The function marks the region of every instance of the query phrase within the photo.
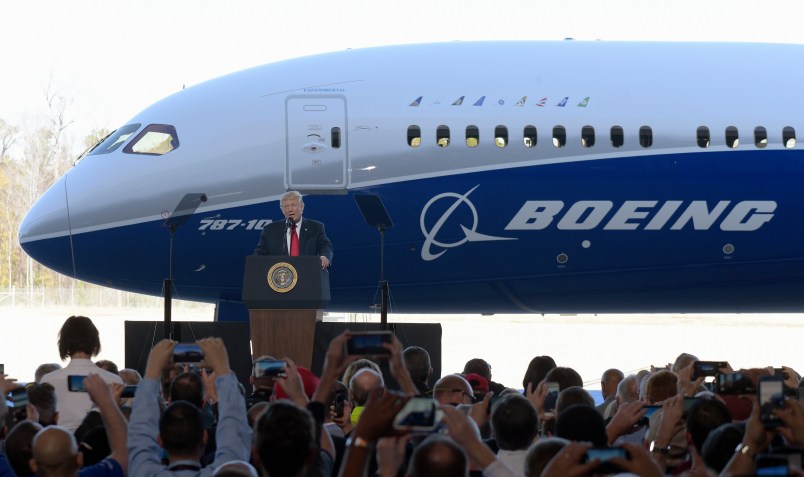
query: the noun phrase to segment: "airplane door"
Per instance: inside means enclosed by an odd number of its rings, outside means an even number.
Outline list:
[[[287,159],[286,184],[288,189],[337,193],[346,191],[348,162],[346,127],[346,99],[341,96],[289,96],[286,101],[287,147]]]

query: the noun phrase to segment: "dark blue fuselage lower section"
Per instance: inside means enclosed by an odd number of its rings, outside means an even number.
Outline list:
[[[336,252],[331,271],[332,310],[360,312],[379,302],[380,238],[378,231],[366,224],[354,201],[353,194],[379,194],[395,225],[385,233],[385,278],[390,282],[392,311],[493,313],[522,312],[759,312],[804,310],[804,231],[802,227],[804,161],[800,152],[747,150],[717,153],[660,155],[520,167],[414,180],[354,189],[342,196],[306,196],[305,216],[324,222]],[[174,233],[174,279],[179,299],[210,301],[240,299],[244,257],[252,252],[259,239],[259,220],[282,218],[277,206],[273,203],[198,213]],[[72,275],[73,259],[77,279],[157,296],[168,273],[168,230],[158,221],[75,235],[24,244],[27,253],[47,266]]]

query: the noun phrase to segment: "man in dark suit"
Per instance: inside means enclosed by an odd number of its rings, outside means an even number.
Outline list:
[[[279,222],[272,222],[263,228],[259,242],[254,252],[255,255],[318,255],[321,259],[322,268],[326,268],[330,265],[333,255],[332,244],[326,235],[324,225],[320,222],[308,219],[301,219],[304,206],[301,194],[295,191],[289,191],[281,196],[279,204],[286,220]]]

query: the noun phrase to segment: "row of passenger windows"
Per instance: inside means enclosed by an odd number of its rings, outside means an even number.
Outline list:
[[[522,142],[525,148],[536,147],[538,140],[537,128],[529,125],[524,127],[522,131]],[[567,132],[565,126],[553,126],[551,139],[554,147],[561,148],[567,144]],[[494,128],[494,145],[500,148],[506,147],[509,143],[509,132],[506,126],[499,125]],[[469,147],[473,148],[478,146],[480,139],[480,131],[477,126],[471,125],[465,128],[465,144]],[[596,140],[596,133],[593,126],[583,126],[581,130],[581,145],[587,148],[594,147]],[[436,144],[440,147],[449,147],[451,140],[451,132],[448,126],[443,125],[436,128]],[[618,148],[624,145],[624,132],[621,126],[611,126],[608,139],[612,147]],[[422,144],[420,126],[413,125],[408,127],[407,134],[407,142],[410,147],[418,147]],[[753,142],[756,147],[763,148],[768,145],[768,133],[765,127],[757,126],[753,132]],[[639,145],[645,149],[653,145],[653,135],[652,128],[648,126],[642,126],[639,130]],[[736,149],[739,145],[739,133],[736,127],[730,126],[725,129],[725,142],[728,147]],[[708,148],[711,141],[710,129],[704,125],[697,129],[697,143],[700,148]],[[786,148],[793,148],[796,144],[796,136],[795,129],[789,126],[782,129],[782,142]]]

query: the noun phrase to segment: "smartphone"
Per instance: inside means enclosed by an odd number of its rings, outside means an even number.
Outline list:
[[[84,379],[88,378],[86,375],[69,375],[67,378],[67,387],[70,392],[87,392],[87,391],[84,385]]]
[[[346,400],[346,395],[342,392],[338,392],[335,396],[332,406],[334,407],[335,417],[340,418],[343,416],[344,410],[344,404]]]
[[[716,376],[714,393],[724,395],[735,395],[752,394],[756,393],[756,388],[749,377],[739,372],[735,372],[733,373],[718,373]]]
[[[714,377],[719,373],[719,369],[728,367],[728,362],[710,361],[695,361],[693,364],[693,371],[692,380],[702,377]]]
[[[173,358],[174,363],[197,363],[203,361],[203,353],[200,347],[194,343],[179,343],[174,347]]]
[[[789,468],[796,468],[800,469],[802,465],[802,454],[804,451],[801,447],[774,447],[770,453],[761,455],[757,457],[765,456],[784,460]]]
[[[121,398],[132,398],[134,397],[137,390],[137,385],[126,385],[123,389],[121,396]]]
[[[366,332],[353,332],[346,343],[346,353],[350,355],[365,356],[390,355],[390,351],[382,346],[385,343],[392,343],[393,339],[393,334],[389,331],[370,331]]]
[[[545,398],[543,411],[547,415],[554,415],[558,396],[560,390],[559,383],[555,382],[546,382],[545,385],[547,388],[547,394]]]
[[[591,461],[597,460],[602,463],[595,469],[595,473],[605,473],[605,474],[622,472],[622,469],[618,466],[610,462],[611,459],[617,457],[629,460],[630,456],[626,449],[621,447],[607,447],[603,448],[594,448],[588,449],[584,457],[584,463]]]
[[[429,432],[435,430],[439,423],[439,419],[437,406],[437,402],[431,398],[420,397],[422,398],[411,398],[402,408],[394,418],[393,427],[398,430],[422,432]]]
[[[6,398],[6,404],[8,408],[15,409],[23,408],[29,403],[28,399],[27,390],[23,387],[13,389],[7,393]]]
[[[0,363],[0,374],[5,374],[4,365],[5,364]]]
[[[773,414],[772,409],[784,409],[784,396],[783,383],[782,379],[772,376],[761,377],[758,383],[758,399],[760,406],[760,419],[766,428],[773,428],[781,425],[781,419]]]
[[[255,378],[274,377],[285,377],[287,373],[283,370],[286,366],[286,362],[282,360],[263,359],[255,361],[253,373]]]

